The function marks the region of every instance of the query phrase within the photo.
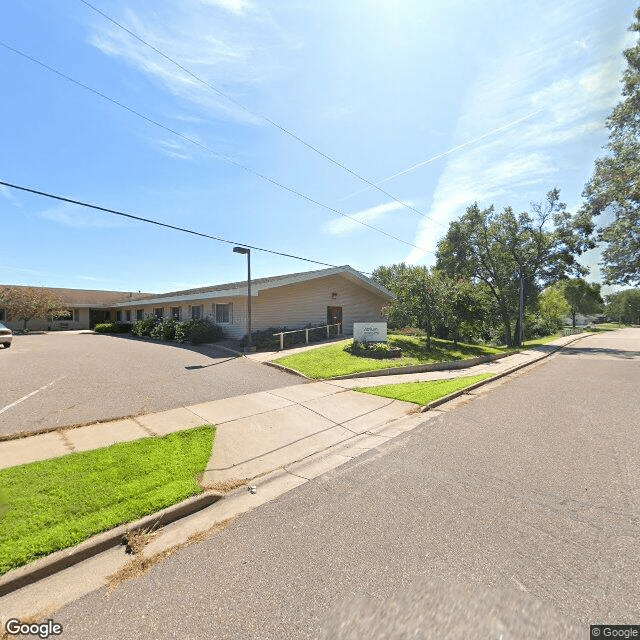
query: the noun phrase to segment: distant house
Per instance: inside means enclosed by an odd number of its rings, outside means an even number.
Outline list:
[[[370,322],[383,320],[382,310],[394,297],[387,289],[348,266],[312,271],[252,280],[252,329],[258,330],[276,327],[300,328],[310,324],[315,325],[341,323],[343,333],[352,333],[354,322]],[[57,293],[67,292],[73,303],[74,322],[66,322],[67,328],[89,328],[100,322],[110,320],[133,322],[153,314],[160,318],[173,317],[182,320],[189,318],[208,318],[222,327],[226,336],[240,339],[247,331],[247,283],[244,281],[160,294],[88,291],[56,289]]]

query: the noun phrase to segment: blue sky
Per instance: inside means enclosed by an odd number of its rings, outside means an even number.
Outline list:
[[[3,6],[0,40],[197,142],[193,144],[112,104],[0,46],[0,98],[0,179],[245,243],[365,271],[400,261],[431,265],[436,242],[470,203],[526,209],[556,185],[571,211],[580,206],[580,194],[608,137],[603,121],[620,97],[623,50],[636,42],[628,29],[635,5],[622,0],[589,0],[518,3],[504,0],[424,1],[359,0],[322,2],[242,0],[95,0],[91,3],[248,109],[241,109],[186,74],[78,0],[50,3],[15,0]],[[0,187],[3,239],[0,255],[0,282],[97,289],[163,291],[244,279],[246,262],[225,245]],[[253,251],[252,270],[256,277],[322,268],[305,262]],[[342,170],[260,118],[265,115],[426,216],[405,207]],[[404,244],[294,195],[214,155],[213,151],[410,244]],[[599,280],[596,251],[585,259],[593,268],[589,279]]]

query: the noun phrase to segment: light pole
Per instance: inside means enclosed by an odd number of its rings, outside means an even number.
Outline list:
[[[247,321],[247,329],[248,333],[247,344],[248,351],[251,351],[252,345],[251,330],[252,332],[251,323],[251,281],[250,258],[250,249],[237,246],[233,248],[233,252],[247,255]]]

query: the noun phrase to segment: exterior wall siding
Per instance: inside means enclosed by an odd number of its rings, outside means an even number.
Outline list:
[[[78,313],[78,321],[74,321],[72,316],[68,319],[52,321],[47,319],[35,318],[28,321],[27,328],[32,331],[78,330],[89,328],[89,308],[74,308]],[[13,331],[22,330],[23,322],[14,318],[2,322]]]
[[[285,326],[292,329],[303,327],[308,324],[325,324],[327,319],[327,307],[342,307],[343,333],[353,334],[353,322],[385,321],[380,309],[387,303],[385,296],[370,291],[339,275],[334,275],[305,282],[261,291],[252,309],[254,320],[253,324],[256,329]]]
[[[353,334],[353,322],[364,322],[385,321],[381,311],[387,300],[382,294],[378,294],[338,275],[308,281],[260,291],[257,296],[252,296],[252,327],[254,331],[274,327],[301,328],[309,324],[317,325],[326,323],[328,307],[342,307],[343,321],[343,334]],[[215,304],[233,304],[231,323],[221,324],[225,337],[240,339],[246,334],[246,296],[194,300],[193,305],[203,305],[203,315],[215,322]],[[132,313],[132,321],[136,320],[136,310],[142,309],[145,317],[154,314],[155,309],[162,308],[164,317],[170,317],[172,307],[181,307],[181,319],[185,320],[191,317],[189,302],[182,301],[163,304],[142,304],[120,307],[123,319],[128,308]],[[115,318],[115,308],[111,316]]]

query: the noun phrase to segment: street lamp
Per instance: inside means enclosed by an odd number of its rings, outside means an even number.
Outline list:
[[[250,258],[250,249],[237,246],[233,248],[233,252],[240,254],[246,254],[247,256],[247,295],[247,331],[248,333],[247,346],[249,353],[252,347],[251,328],[251,281]]]

